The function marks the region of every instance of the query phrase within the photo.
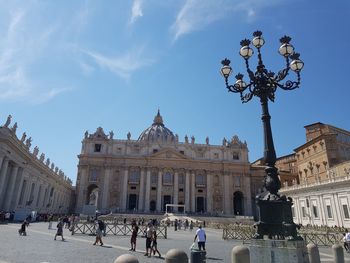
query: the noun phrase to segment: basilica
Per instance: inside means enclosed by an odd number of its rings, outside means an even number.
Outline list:
[[[173,212],[200,213],[211,215],[238,215],[253,216],[254,197],[261,187],[262,169],[251,168],[248,158],[248,150],[247,143],[240,140],[236,135],[230,140],[223,139],[222,145],[212,145],[207,137],[204,143],[195,142],[195,137],[185,136],[184,141],[179,141],[179,136],[165,126],[163,119],[158,110],[151,126],[145,129],[137,139],[132,139],[129,132],[126,139],[115,138],[112,131],[106,134],[101,126],[92,134],[86,132],[82,144],[82,149],[79,157],[78,171],[76,187],[76,212],[81,214],[88,206],[93,206],[103,213],[110,212],[164,212],[168,203],[176,206],[170,208]]]

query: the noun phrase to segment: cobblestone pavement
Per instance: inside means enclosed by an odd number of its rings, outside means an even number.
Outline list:
[[[164,262],[164,258],[153,257],[149,258],[144,256],[145,250],[145,239],[140,237],[137,240],[137,252],[128,252],[130,247],[129,243],[130,237],[118,237],[110,235],[103,238],[104,246],[92,246],[95,236],[81,235],[77,235],[71,236],[68,230],[64,228],[64,233],[66,241],[61,241],[59,236],[56,241],[53,240],[56,230],[47,230],[48,223],[33,223],[28,227],[27,236],[18,236],[19,224],[0,225],[0,263],[7,263],[11,262],[22,263],[63,263],[74,262],[91,263],[95,262],[104,263],[113,263],[116,258],[121,255],[127,253],[133,254],[138,258],[140,263],[159,262]],[[221,262],[230,263],[230,253],[233,247],[242,243],[237,241],[225,241],[221,239],[222,231],[214,229],[206,229],[207,237],[207,262],[212,263],[217,263]],[[194,232],[180,230],[176,232],[172,229],[168,229],[168,239],[158,239],[158,248],[163,257],[170,248],[178,248],[184,250],[190,258],[189,248],[193,242]],[[332,262],[332,253],[331,248],[327,248],[321,247],[320,252],[322,262]],[[346,262],[350,263],[350,254],[346,254]],[[57,226],[54,222],[53,226]]]

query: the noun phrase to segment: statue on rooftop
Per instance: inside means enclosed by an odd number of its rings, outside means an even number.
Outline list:
[[[39,150],[38,146],[35,146],[33,150],[33,154],[36,158],[39,152]]]
[[[32,138],[30,136],[26,141],[26,147],[29,148],[31,147]]]
[[[4,127],[8,127],[10,125],[12,117],[10,114],[7,118],[6,123],[5,121]]]
[[[26,134],[25,131],[22,135],[21,140],[21,141],[23,144],[26,138]]]
[[[17,127],[18,127],[17,122],[15,122],[11,129],[12,132],[16,133]]]

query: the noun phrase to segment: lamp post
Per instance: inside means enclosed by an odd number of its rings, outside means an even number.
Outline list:
[[[280,88],[284,90],[292,90],[298,88],[300,84],[300,72],[305,64],[299,58],[299,54],[294,51],[294,47],[290,44],[291,38],[286,35],[280,39],[281,45],[278,51],[285,58],[285,68],[275,73],[266,69],[262,58],[261,49],[265,42],[261,31],[254,32],[252,41],[245,39],[240,42],[241,46],[239,53],[244,58],[247,73],[250,81],[246,84],[243,79],[244,75],[239,73],[235,76],[236,82],[232,85],[228,83],[228,79],[232,72],[230,65],[230,61],[226,57],[222,62],[221,73],[225,80],[226,87],[229,92],[239,93],[242,103],[248,102],[255,96],[259,98],[262,106],[262,118],[264,134],[264,154],[263,161],[266,167],[265,170],[264,187],[266,191],[256,197],[258,209],[259,222],[256,224],[257,232],[254,238],[262,238],[267,234],[269,238],[284,239],[287,237],[294,239],[301,239],[297,235],[296,226],[293,221],[291,208],[293,199],[278,195],[278,191],[281,187],[281,183],[278,177],[278,170],[275,166],[276,160],[276,155],[274,146],[270,120],[271,119],[268,108],[268,100],[274,102],[276,89]],[[254,52],[250,45],[251,43],[257,50],[258,63],[255,71],[251,70],[249,63],[249,59]],[[285,80],[291,70],[296,73],[296,81]]]

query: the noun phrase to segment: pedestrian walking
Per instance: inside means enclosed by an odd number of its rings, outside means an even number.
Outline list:
[[[63,226],[64,226],[63,222],[61,218],[60,217],[57,225],[57,231],[54,238],[55,241],[57,236],[61,236],[63,242],[65,240],[63,236]]]
[[[23,235],[21,236],[26,236],[26,230],[27,222],[25,219],[21,225],[21,227],[18,231],[20,236]]]
[[[191,221],[189,226],[191,231],[193,230],[194,224],[192,220]]]
[[[346,233],[342,234],[344,235],[343,240],[344,247],[346,251],[346,252],[350,253],[350,232],[347,231],[349,230],[345,229]]]
[[[146,230],[146,253],[143,255],[146,256],[151,257],[151,253],[152,251],[151,247],[152,239],[153,227],[151,223],[149,223]]]
[[[198,230],[197,228],[196,234],[194,238],[194,242],[195,242],[197,238],[198,240],[198,249],[201,250],[206,250],[205,246],[206,240],[206,234],[204,228],[203,230],[201,225],[199,225]]]
[[[156,230],[153,230],[152,235],[152,241],[151,250],[153,253],[154,256],[157,251],[159,258],[161,258],[161,255],[157,248],[157,235]]]
[[[105,226],[104,222],[101,220],[96,220],[95,222],[96,234],[96,238],[94,243],[92,244],[95,245],[99,242],[101,247],[102,245],[103,247],[102,234],[103,229],[104,231]]]
[[[53,217],[52,215],[49,215],[48,220],[49,226],[48,224],[48,229],[52,229],[52,225]]]
[[[131,245],[131,249],[128,251],[136,251],[136,244],[137,236],[139,228],[136,224],[136,222],[133,222],[132,227],[132,233],[130,241]]]

